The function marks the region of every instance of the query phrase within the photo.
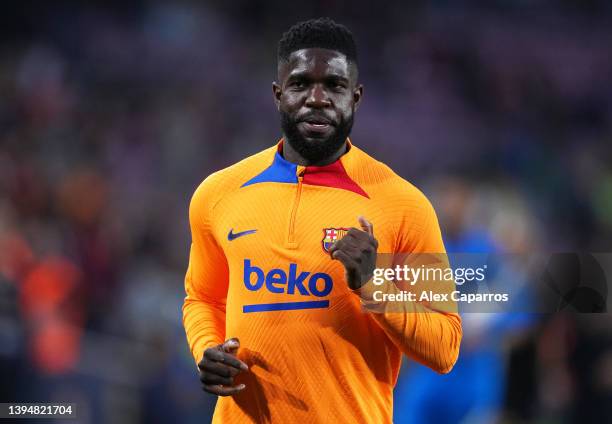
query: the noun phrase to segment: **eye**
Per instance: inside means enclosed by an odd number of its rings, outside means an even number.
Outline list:
[[[295,80],[289,83],[289,87],[294,90],[300,90],[306,88],[306,84],[305,81],[301,80]]]
[[[347,87],[346,83],[345,83],[341,81],[334,81],[329,84],[329,85],[332,90],[337,91],[342,91],[346,89]]]

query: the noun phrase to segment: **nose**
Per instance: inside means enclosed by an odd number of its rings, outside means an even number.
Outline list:
[[[313,88],[310,91],[308,96],[306,100],[306,106],[314,108],[319,108],[330,107],[331,103],[326,91],[321,84],[314,84]]]

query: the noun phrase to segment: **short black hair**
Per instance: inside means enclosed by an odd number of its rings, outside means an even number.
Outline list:
[[[338,51],[346,56],[349,61],[357,65],[357,51],[352,32],[346,26],[337,23],[330,18],[326,17],[322,17],[297,23],[284,33],[278,44],[278,62],[287,62],[291,53],[297,50],[308,48],[320,48]]]

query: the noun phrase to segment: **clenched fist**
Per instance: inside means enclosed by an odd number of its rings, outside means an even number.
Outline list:
[[[344,265],[346,279],[350,288],[354,290],[359,288],[371,278],[376,265],[376,258],[378,243],[373,234],[373,225],[366,219],[360,216],[358,219],[362,230],[355,228],[351,228],[343,238],[337,241],[330,247],[329,252],[332,258],[340,261]]]
[[[248,371],[248,366],[235,356],[240,346],[240,341],[236,338],[230,338],[222,344],[206,349],[204,352],[202,360],[198,363],[199,374],[203,390],[209,393],[221,396],[231,396],[245,389],[245,384],[234,385],[234,377],[241,372]]]

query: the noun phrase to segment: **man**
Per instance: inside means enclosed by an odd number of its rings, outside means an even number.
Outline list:
[[[355,146],[347,139],[364,89],[358,82],[357,55],[352,35],[348,29],[326,18],[297,23],[280,39],[278,54],[278,81],[272,84],[284,136],[276,145],[206,178],[196,191],[189,207],[192,239],[183,316],[188,341],[197,364],[204,390],[219,396],[213,422],[392,422],[392,395],[403,353],[441,373],[449,372],[457,358],[462,331],[459,315],[428,310],[420,305],[412,314],[366,312],[362,307],[363,294],[369,292],[377,252],[445,252],[434,210],[421,192]]]

